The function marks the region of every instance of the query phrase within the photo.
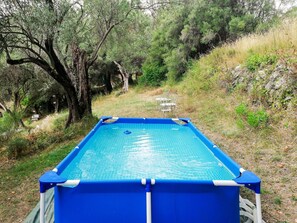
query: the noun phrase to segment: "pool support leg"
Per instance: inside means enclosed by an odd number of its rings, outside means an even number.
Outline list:
[[[40,223],[45,223],[45,191],[44,193],[40,193]]]
[[[154,179],[142,179],[141,181],[142,185],[145,185],[146,195],[146,223],[152,223],[152,210],[151,193],[152,185],[156,184]]]
[[[256,202],[257,216],[257,221],[255,222],[259,223],[262,223],[262,215],[261,206],[261,202],[260,193],[255,193],[256,198]]]

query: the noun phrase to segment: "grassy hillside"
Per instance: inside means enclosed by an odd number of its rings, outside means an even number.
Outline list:
[[[231,44],[214,49],[210,54],[193,63],[184,80],[176,86],[157,89],[131,89],[129,93],[121,95],[114,94],[94,99],[93,104],[93,113],[97,118],[103,115],[139,117],[163,117],[164,115],[158,108],[155,98],[163,95],[172,98],[177,104],[176,111],[168,116],[190,117],[196,126],[246,169],[251,170],[262,178],[262,191],[263,215],[266,222],[273,223],[292,223],[297,222],[297,151],[296,147],[297,135],[297,119],[296,94],[292,96],[287,104],[277,104],[265,103],[268,97],[257,89],[253,91],[247,91],[248,86],[244,84],[233,86],[232,71],[239,65],[244,68],[248,65],[249,58],[255,55],[255,63],[251,63],[256,69],[247,74],[256,76],[253,83],[257,84],[256,74],[261,70],[266,69],[268,78],[278,64],[284,64],[290,73],[290,77],[296,76],[297,50],[297,20],[287,20],[279,27],[266,34],[245,37]],[[29,135],[26,131],[20,136],[26,138],[35,150],[16,160],[8,160],[6,147],[0,148],[0,222],[6,223],[22,221],[39,199],[37,178],[45,171],[52,168],[77,144],[96,121],[92,119],[87,119],[73,126],[67,130],[63,130],[62,125],[66,117],[64,113],[52,115],[30,125],[34,128]],[[276,59],[267,64],[261,55],[270,55]],[[253,200],[252,194],[244,189],[243,195]]]
[[[264,217],[267,222],[297,222],[297,151],[296,147],[297,133],[297,19],[287,19],[277,27],[262,35],[250,35],[230,44],[215,49],[208,55],[195,62],[184,80],[178,87],[180,93],[185,98],[181,101],[187,113],[182,114],[192,117],[199,127],[216,142],[245,168],[254,171],[262,178],[263,206]],[[276,96],[271,101],[271,91],[277,92],[268,88],[267,83],[277,74],[284,79],[290,79],[289,94]],[[233,73],[239,66],[247,71],[238,74],[245,74],[244,78],[250,80],[234,86]],[[259,78],[263,72],[267,76],[263,79]],[[265,62],[266,58],[274,58],[273,61]],[[284,72],[278,73],[279,67],[284,68]],[[291,99],[287,103],[286,99]]]

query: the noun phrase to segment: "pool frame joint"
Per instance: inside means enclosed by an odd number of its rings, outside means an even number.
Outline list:
[[[52,171],[48,171],[39,178],[40,189],[40,193],[44,193],[48,190],[58,185],[59,184],[65,183],[68,180],[58,175],[56,171],[50,170]]]
[[[261,186],[261,182],[260,178],[256,176],[253,172],[245,170],[246,171],[243,171],[239,177],[233,180],[237,183],[243,185],[248,188],[254,191],[255,193],[260,194]]]
[[[146,223],[151,223],[152,221],[152,205],[151,196],[152,186],[155,185],[155,179],[147,179],[143,178],[142,180],[141,178],[141,184],[145,186],[146,196]]]

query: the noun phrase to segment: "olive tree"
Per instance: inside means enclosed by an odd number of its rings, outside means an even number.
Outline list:
[[[80,120],[83,116],[92,114],[91,95],[88,71],[98,57],[100,50],[113,29],[127,19],[133,11],[153,7],[159,4],[155,2],[144,5],[143,1],[127,0],[87,0],[83,1],[63,0],[3,0],[0,4],[0,50],[5,52],[8,64],[15,65],[30,63],[34,64],[43,69],[45,73],[53,78],[62,86],[65,91],[67,99],[69,114],[66,126],[73,122]]]

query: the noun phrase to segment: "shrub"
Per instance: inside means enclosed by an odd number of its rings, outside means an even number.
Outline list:
[[[143,74],[140,78],[139,80],[139,84],[145,86],[160,86],[161,84],[166,78],[165,74],[167,73],[167,70],[165,66],[163,65],[161,65],[156,62],[148,63],[148,62],[144,64],[142,68]]]
[[[177,48],[179,49],[174,49],[170,54],[169,53],[165,59],[165,63],[168,70],[167,77],[168,82],[169,84],[173,84],[177,82],[178,81],[180,81],[184,73],[186,72],[187,68],[187,63],[185,53],[183,49]]]
[[[53,125],[54,130],[60,131],[61,130],[65,128],[65,125],[67,118],[66,116],[61,116],[54,120]]]
[[[246,61],[246,65],[247,69],[253,72],[257,70],[260,66],[267,65],[272,65],[276,63],[277,61],[277,56],[275,55],[265,55],[253,54],[249,56]]]
[[[7,113],[6,112],[2,115],[4,116],[0,118],[0,136],[2,133],[6,133],[13,129],[14,125],[14,121],[12,117]]]
[[[93,116],[86,116],[80,121],[82,122],[75,123],[73,124],[63,131],[63,140],[69,140],[73,139],[78,136],[85,136],[98,121],[98,118]]]
[[[30,144],[30,141],[27,139],[18,137],[9,141],[7,148],[8,156],[9,159],[15,159],[19,158],[24,155]]]

